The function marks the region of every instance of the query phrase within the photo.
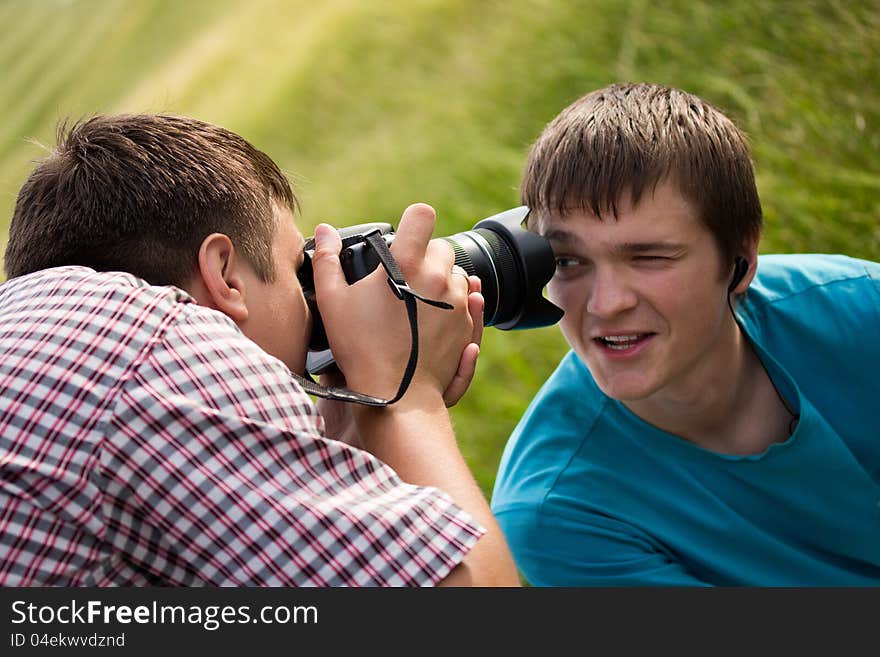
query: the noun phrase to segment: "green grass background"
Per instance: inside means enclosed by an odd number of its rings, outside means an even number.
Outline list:
[[[290,174],[304,205],[300,226],[307,235],[319,220],[341,225],[380,220],[395,223],[404,207],[415,200],[431,203],[439,211],[438,235],[468,229],[479,219],[518,204],[518,180],[529,144],[558,111],[585,92],[615,81],[657,81],[700,94],[730,113],[751,137],[767,224],[762,252],[835,251],[880,261],[880,92],[880,2],[633,0],[552,1],[374,0],[277,1],[273,0],[0,0],[0,240],[3,244],[17,191],[42,150],[32,140],[51,146],[58,119],[107,112],[168,112],[192,115],[236,130],[268,153]],[[477,378],[466,398],[453,411],[460,442],[482,488],[489,495],[505,440],[529,401],[566,348],[556,328],[519,332],[486,331]]]

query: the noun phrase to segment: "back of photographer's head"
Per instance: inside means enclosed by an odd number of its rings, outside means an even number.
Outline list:
[[[9,278],[46,268],[64,265],[85,265],[100,271],[127,271],[155,284],[182,285],[196,269],[199,246],[206,236],[215,232],[226,233],[260,277],[270,281],[274,276],[271,246],[275,228],[273,203],[294,210],[297,203],[287,179],[272,160],[240,136],[217,126],[186,117],[159,115],[103,115],[59,128],[57,147],[37,165],[19,192],[11,222],[4,266]]]
[[[722,258],[731,263],[746,239],[760,233],[762,214],[746,137],[725,114],[704,100],[683,91],[656,84],[616,84],[585,95],[561,112],[547,127],[530,150],[521,186],[522,202],[539,215],[543,212],[564,216],[575,209],[589,211],[600,217],[617,214],[617,206],[624,194],[630,194],[634,205],[660,182],[671,181],[694,206],[718,243]]]

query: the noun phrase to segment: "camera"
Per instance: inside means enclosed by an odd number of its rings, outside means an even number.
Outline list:
[[[520,206],[480,220],[472,229],[443,238],[453,246],[455,262],[470,275],[476,275],[481,279],[483,296],[485,301],[484,325],[506,330],[536,328],[552,325],[560,320],[564,312],[543,297],[543,289],[554,273],[555,259],[549,243],[542,237],[525,229],[523,223],[529,212],[528,206]],[[350,285],[374,271],[380,262],[378,255],[362,238],[377,230],[389,246],[396,235],[390,223],[368,223],[340,229],[343,246],[340,256],[343,271]],[[316,303],[311,258],[314,253],[314,239],[309,237],[304,246],[305,261],[299,272],[300,283],[313,315],[313,329],[309,347],[307,370],[317,375],[333,363]]]

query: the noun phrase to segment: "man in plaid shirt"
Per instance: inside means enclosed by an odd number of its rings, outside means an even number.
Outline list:
[[[303,261],[303,239],[292,218],[297,204],[288,182],[273,161],[233,132],[181,116],[100,116],[61,131],[58,148],[36,167],[18,196],[4,261],[8,280],[0,290],[0,586],[210,585],[215,586],[312,586],[517,585],[518,577],[506,544],[457,447],[446,407],[462,396],[474,372],[481,330],[482,301],[477,280],[454,275],[451,247],[430,237],[435,215],[430,207],[416,204],[404,211],[392,250],[410,286],[424,296],[453,304],[452,312],[419,305],[420,360],[409,390],[399,402],[383,408],[323,406],[323,417],[289,372],[303,373],[312,320],[296,275]],[[318,301],[336,360],[352,390],[389,398],[397,388],[409,354],[410,336],[404,305],[391,292],[381,270],[349,287],[339,266],[340,238],[329,226],[315,229],[314,277]]]

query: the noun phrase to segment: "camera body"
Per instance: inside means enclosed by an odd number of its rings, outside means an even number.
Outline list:
[[[484,324],[504,330],[534,328],[552,325],[561,319],[563,311],[543,297],[543,289],[554,273],[555,259],[549,243],[542,237],[525,229],[523,225],[529,210],[525,205],[482,219],[470,230],[443,238],[453,246],[455,262],[469,274],[479,276],[485,301]],[[368,223],[340,229],[339,233],[343,243],[340,260],[347,281],[351,284],[373,272],[380,263],[379,257],[364,239],[365,235],[378,232],[389,246],[396,236],[390,223]],[[309,237],[304,247],[305,261],[299,272],[301,285],[313,315],[313,330],[310,342],[308,369],[311,374],[318,374],[333,362],[315,299],[311,260],[314,250],[314,239]]]

